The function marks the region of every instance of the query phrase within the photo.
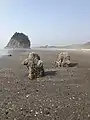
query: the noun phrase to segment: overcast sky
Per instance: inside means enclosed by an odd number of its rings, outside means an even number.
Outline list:
[[[41,45],[47,45],[45,44],[54,45],[65,45],[77,43],[81,43],[85,42],[90,41],[90,0],[0,0],[0,48],[4,47],[7,43],[12,35],[17,31],[18,32],[22,32],[24,33],[30,37],[31,36],[32,45],[34,46]]]

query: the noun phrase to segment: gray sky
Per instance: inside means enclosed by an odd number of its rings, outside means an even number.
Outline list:
[[[90,41],[90,0],[1,0],[0,3],[0,48],[3,48],[8,42],[10,38],[16,31],[18,32],[22,32],[29,36],[29,39],[31,35],[32,46],[43,45],[47,45],[45,44],[54,45],[65,45],[77,43],[81,43],[85,42]]]

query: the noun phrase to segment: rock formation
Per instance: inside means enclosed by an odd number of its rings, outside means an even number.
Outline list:
[[[4,48],[30,48],[30,41],[28,37],[27,35],[26,37],[26,35],[22,33],[18,33],[16,32],[11,38],[6,47]]]

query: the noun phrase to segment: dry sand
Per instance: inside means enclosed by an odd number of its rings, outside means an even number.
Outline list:
[[[28,72],[26,67],[21,65],[22,60],[27,56],[28,52],[14,52],[12,57],[7,56],[0,59],[0,120],[51,120],[90,120],[90,55],[89,53],[87,54],[83,52],[78,52],[72,51],[74,52],[69,52],[71,56],[71,61],[75,63],[79,63],[79,65],[75,67],[68,68],[55,68],[51,62],[55,61],[56,57],[59,52],[60,51],[34,51],[36,52],[40,55],[42,60],[44,61],[45,73],[45,77],[39,78],[36,80],[29,80],[27,76],[28,76]]]

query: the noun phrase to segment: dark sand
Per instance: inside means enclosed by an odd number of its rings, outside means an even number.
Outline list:
[[[21,65],[22,60],[27,56],[28,52],[14,52],[12,57],[7,56],[0,59],[0,120],[52,120],[90,120],[90,54],[81,52],[70,52],[71,57],[71,61],[75,63],[79,63],[79,66],[72,67],[67,69],[68,68],[55,68],[51,62],[55,61],[56,57],[59,52],[60,51],[35,51],[42,57],[40,58],[44,61],[45,73],[45,77],[39,78],[36,80],[29,80],[27,76],[28,76],[28,72],[26,67]]]

